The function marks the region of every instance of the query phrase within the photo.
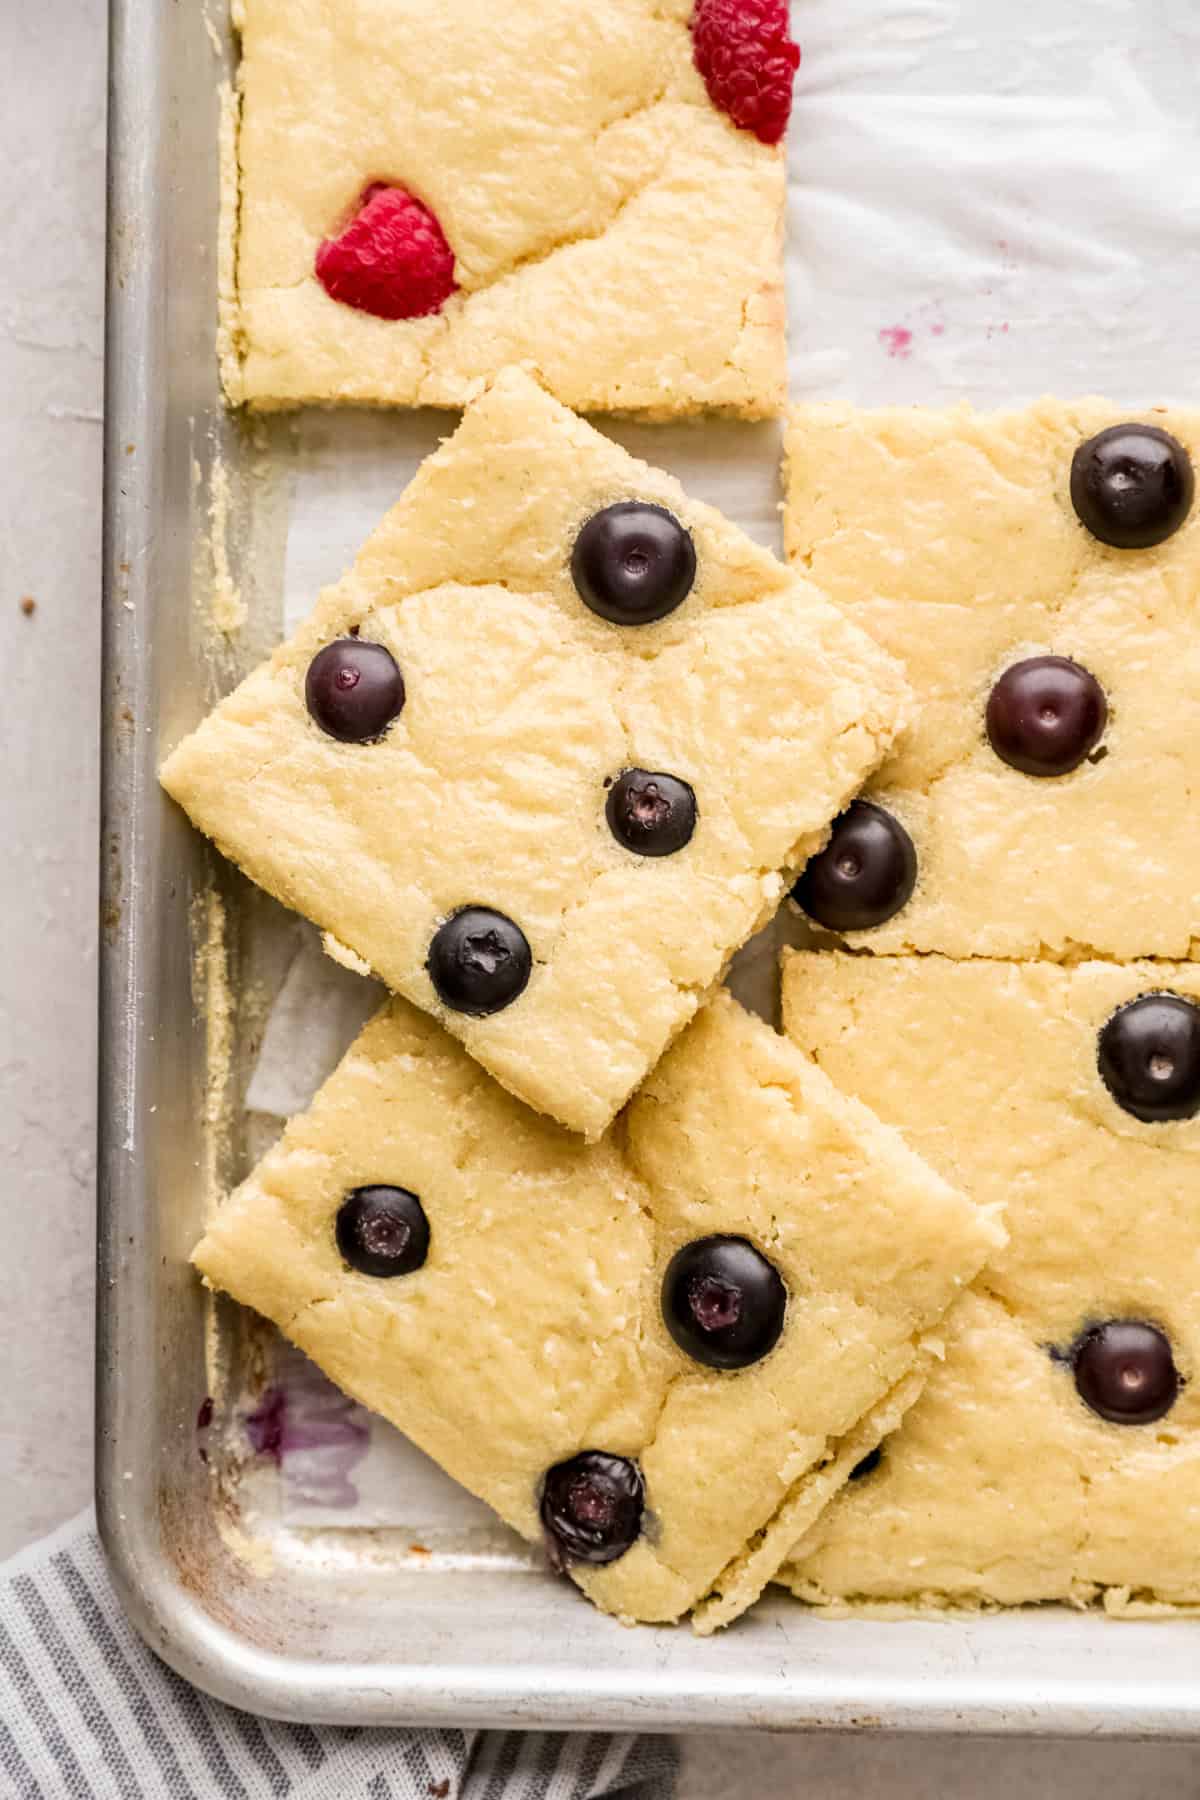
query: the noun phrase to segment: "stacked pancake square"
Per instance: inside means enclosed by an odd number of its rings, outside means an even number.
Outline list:
[[[765,920],[908,718],[908,691],[895,662],[807,581],[570,413],[522,371],[508,370],[473,405],[306,624],[171,753],[162,780],[196,822],[262,886],[315,921],[338,957],[379,973],[397,996],[362,1035],[306,1112],[215,1217],[195,1257],[207,1279],[272,1319],[347,1391],[398,1425],[525,1537],[540,1541],[600,1606],[627,1619],[725,1625],[751,1604],[850,1473],[902,1419],[940,1353],[942,1319],[1005,1234],[996,1217],[944,1181],[781,1037],[718,990],[728,957]]]
[[[784,954],[784,1028],[836,1083],[896,1126],[945,1175],[979,1200],[1004,1203],[1010,1240],[950,1322],[947,1356],[901,1428],[796,1549],[786,1579],[807,1600],[980,1605],[1054,1600],[1124,1611],[1200,1600],[1192,1537],[1200,1508],[1200,1422],[1193,1384],[1200,1365],[1200,1221],[1191,1187],[1200,1134],[1200,900],[1190,797],[1200,784],[1200,531],[1191,466],[1200,448],[1200,417],[1176,411],[1126,415],[1100,402],[1046,403],[1012,414],[799,408],[788,429],[787,539],[791,559],[903,662],[916,695],[917,718],[795,888],[806,947]]]

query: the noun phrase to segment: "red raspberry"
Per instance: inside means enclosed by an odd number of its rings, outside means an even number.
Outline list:
[[[373,315],[391,320],[418,318],[438,312],[458,287],[454,277],[454,256],[439,223],[429,208],[402,188],[375,182],[364,190],[358,212],[337,238],[324,239],[317,252],[314,272],[331,298]]]
[[[696,0],[691,23],[695,62],[715,106],[726,112],[737,126],[754,132],[763,143],[775,145],[783,138],[790,116],[795,75],[801,59],[800,49],[790,38],[787,0]]]

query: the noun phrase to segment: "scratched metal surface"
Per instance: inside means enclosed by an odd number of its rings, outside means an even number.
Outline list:
[[[338,996],[339,1026],[307,1046],[309,1087],[355,1022],[350,980],[315,961],[301,931],[210,856],[156,789],[157,758],[343,560],[445,420],[323,416],[246,431],[221,413],[212,353],[215,296],[217,83],[226,71],[198,8],[114,0],[104,726],[105,941],[102,967],[98,1504],[114,1568],[134,1617],[160,1654],[203,1686],[252,1710],[351,1723],[449,1722],[1185,1736],[1200,1732],[1194,1665],[1200,1629],[1187,1621],[1123,1624],[1051,1611],[975,1619],[828,1622],[773,1599],[719,1641],[696,1642],[686,1631],[626,1631],[588,1608],[401,1441],[338,1406],[263,1334],[226,1307],[207,1342],[204,1304],[185,1262],[202,1216],[206,1178],[234,1176],[298,1094],[288,1008]],[[1182,390],[1185,342],[1164,328],[1163,287],[1190,301],[1196,249],[1187,234],[1188,183],[1162,184],[1195,149],[1174,60],[1139,55],[1176,12],[1099,0],[1119,54],[1087,50],[1065,4],[1041,7],[1039,32],[1012,46],[985,5],[816,0],[796,12],[808,55],[793,138],[792,302],[795,391],[879,399],[1016,398],[1058,380],[1144,399]],[[700,434],[621,428],[618,433],[768,538],[775,532],[773,433],[724,427]],[[241,1003],[217,1088],[194,954],[198,925],[224,920],[221,962]],[[239,644],[225,648],[210,627],[212,499],[222,469],[232,486],[226,546],[250,616]],[[217,1420],[198,1437],[196,1415],[211,1380],[216,1350]],[[1115,174],[1105,153],[1119,126],[1125,154]],[[293,1442],[280,1444],[280,1393],[286,1396]],[[1196,50],[1196,33],[1184,18],[1175,48]],[[1143,218],[1140,259],[1126,239]]]

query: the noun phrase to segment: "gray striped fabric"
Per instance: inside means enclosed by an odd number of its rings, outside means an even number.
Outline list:
[[[210,1699],[184,1682],[147,1650],[126,1622],[109,1582],[92,1520],[87,1515],[0,1567],[0,1800],[320,1800],[599,1800],[672,1800],[678,1756],[670,1739],[585,1734],[483,1733],[452,1730],[399,1731],[320,1728],[255,1719]]]

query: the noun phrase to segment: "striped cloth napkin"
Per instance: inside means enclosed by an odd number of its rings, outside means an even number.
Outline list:
[[[334,1800],[662,1800],[672,1800],[679,1758],[670,1739],[602,1735],[326,1728],[257,1719],[210,1699],[185,1682],[147,1650],[125,1620],[108,1579],[92,1517],[88,1513],[0,1566],[0,1795],[5,1800]]]

